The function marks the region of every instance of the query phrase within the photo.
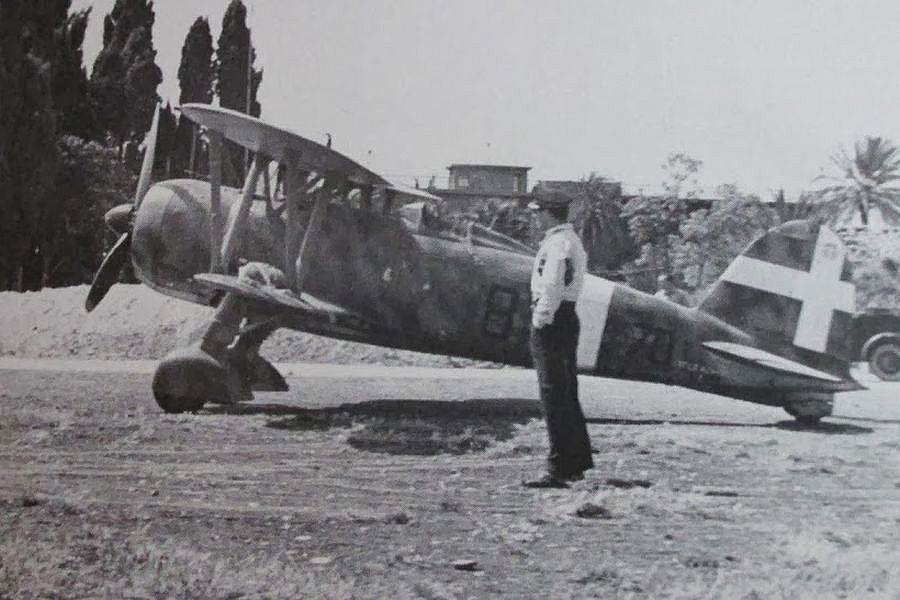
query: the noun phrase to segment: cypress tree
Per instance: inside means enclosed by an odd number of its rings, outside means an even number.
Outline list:
[[[178,72],[180,88],[179,104],[192,102],[212,103],[214,77],[213,42],[208,20],[199,16],[193,23],[186,36],[182,49],[181,61]],[[173,169],[176,174],[181,175],[192,169],[203,170],[198,167],[199,144],[194,139],[194,124],[188,119],[180,115],[175,136],[175,144],[173,158]],[[195,164],[191,165],[192,146],[195,154],[194,159]]]
[[[257,99],[257,92],[262,79],[262,70],[257,70],[252,67],[255,57],[255,51],[252,47],[250,32],[246,24],[246,8],[241,0],[231,0],[223,18],[222,31],[218,39],[218,62],[216,90],[221,106],[256,116],[261,115],[261,107]],[[226,158],[235,169],[230,170],[226,168],[223,174],[223,181],[231,185],[240,185],[244,170],[244,150],[235,144],[226,143]],[[248,112],[247,99],[248,78],[250,85],[250,104]]]
[[[150,127],[156,106],[160,99],[155,91],[162,80],[161,70],[155,63],[156,52],[153,46],[150,27],[141,26],[134,29],[130,34],[123,50],[123,60],[126,67],[124,85],[124,96],[127,108],[124,121],[126,137],[139,140]]]
[[[22,94],[19,88],[24,52],[20,37],[23,20],[22,2],[2,0],[0,4],[0,238],[5,240],[4,249],[0,254],[0,289],[10,289],[14,287],[15,272],[18,261],[19,233],[16,221],[18,206],[18,188],[13,180],[14,170],[15,137],[23,104]]]
[[[197,102],[202,103],[211,103],[213,96],[214,65],[213,60],[213,42],[208,20],[203,17],[198,17],[194,22],[186,35],[182,50],[181,62],[178,71],[178,76],[180,87],[179,103]]]
[[[156,63],[152,39],[152,28],[155,18],[152,0],[116,0],[113,10],[104,18],[103,46],[95,61],[91,77],[91,87],[98,119],[106,132],[112,136],[119,145],[132,138],[141,138],[149,126],[153,108],[158,100],[156,89],[163,77]]]
[[[104,237],[103,211],[133,191],[133,184],[113,157],[115,152],[69,134],[92,135],[91,108],[86,94],[87,78],[82,63],[82,47],[89,11],[79,11],[69,15],[70,0],[0,0],[0,238],[5,242],[0,257],[0,289],[36,289],[46,285],[84,282],[99,259]]]
[[[0,232],[5,242],[1,260],[3,287],[7,289],[35,289],[42,284],[44,275],[41,252],[42,232],[47,229],[46,222],[54,217],[54,195],[51,187],[57,165],[56,141],[57,115],[53,105],[52,86],[52,60],[56,55],[55,44],[66,21],[69,0],[55,0],[39,3],[22,0],[4,0],[0,5],[0,211]]]
[[[154,157],[154,169],[158,176],[163,178],[167,178],[171,176],[173,168],[171,163],[175,145],[176,125],[176,117],[169,102],[165,106],[161,108],[160,113],[156,146]]]
[[[75,135],[86,139],[97,136],[96,126],[88,94],[88,81],[86,71],[83,65],[83,53],[82,48],[91,8],[73,13],[68,17],[63,27],[56,32],[57,41],[55,45],[56,57],[52,65],[52,92],[54,106],[59,116],[59,133]]]

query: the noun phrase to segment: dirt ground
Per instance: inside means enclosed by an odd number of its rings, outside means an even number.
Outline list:
[[[173,349],[198,338],[212,316],[212,309],[162,295],[142,285],[116,284],[93,312],[87,314],[83,308],[89,286],[77,286],[22,293],[0,292],[0,357],[107,359],[160,359]],[[359,363],[441,367],[482,364],[470,361],[341,341],[289,330],[278,330],[263,345],[263,354],[272,361],[295,361],[352,364]]]
[[[446,376],[417,375],[406,369],[362,372],[350,368],[289,379],[291,393],[261,394],[255,402],[232,409],[211,405],[198,415],[162,415],[151,399],[148,374],[0,370],[0,598],[833,598],[900,598],[900,386],[873,382],[871,391],[840,396],[834,416],[816,430],[802,430],[781,411],[673,388],[606,380],[583,379],[582,390],[597,467],[570,490],[532,491],[521,488],[520,479],[539,473],[547,447],[531,372],[450,370]]]

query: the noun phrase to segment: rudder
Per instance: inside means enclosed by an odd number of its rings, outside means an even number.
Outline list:
[[[845,246],[835,233],[825,226],[818,226],[805,221],[793,221],[772,229],[750,244],[745,251],[732,262],[700,305],[700,309],[754,336],[760,347],[815,367],[845,374],[851,360],[852,321],[855,308],[855,290]]]

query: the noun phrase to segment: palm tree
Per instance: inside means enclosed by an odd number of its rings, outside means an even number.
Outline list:
[[[825,200],[824,209],[834,220],[843,214],[858,212],[863,225],[868,227],[870,211],[874,208],[879,209],[885,221],[900,222],[900,188],[892,186],[900,180],[900,149],[884,137],[868,137],[855,143],[852,157],[842,148],[831,160],[841,173],[836,176],[821,176],[817,178],[833,181],[835,183],[819,190]]]

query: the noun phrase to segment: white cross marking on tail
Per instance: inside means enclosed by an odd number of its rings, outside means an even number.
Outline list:
[[[793,342],[796,346],[819,352],[825,352],[835,309],[850,313],[855,311],[855,289],[853,284],[840,280],[845,254],[842,243],[835,233],[823,226],[819,232],[809,272],[795,269],[762,260],[740,256],[731,264],[723,275],[722,280],[785,296],[802,302]]]

